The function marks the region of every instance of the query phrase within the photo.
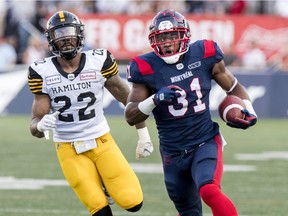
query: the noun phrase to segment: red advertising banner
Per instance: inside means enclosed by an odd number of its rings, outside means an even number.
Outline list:
[[[288,49],[288,19],[283,17],[275,16],[260,16],[254,15],[238,16],[219,16],[185,15],[190,25],[192,37],[192,42],[201,39],[211,39],[217,42],[224,51],[230,46],[233,46],[235,52],[241,56],[248,47],[252,40],[257,41],[259,47],[265,52],[267,59],[285,47]],[[112,52],[117,59],[125,60],[130,59],[135,56],[151,50],[148,40],[149,26],[153,16],[106,15],[80,15],[85,26],[86,38],[86,46],[90,48],[105,48]]]

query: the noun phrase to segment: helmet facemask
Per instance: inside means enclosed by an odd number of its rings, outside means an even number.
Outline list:
[[[167,10],[158,13],[154,18],[150,27],[150,33],[148,37],[151,46],[156,54],[163,59],[166,63],[170,64],[174,64],[179,60],[180,56],[187,52],[189,48],[190,36],[190,31],[189,26],[184,17],[179,13],[175,11]]]
[[[48,42],[50,50],[54,55],[59,56],[67,60],[73,59],[82,48],[84,45],[84,37],[83,30],[84,32],[84,27],[79,20],[75,15],[69,12],[63,12],[67,17],[67,22],[61,23],[57,23],[59,22],[58,13],[51,17],[47,25],[46,35]]]
[[[187,37],[185,29],[180,29],[178,28],[177,30],[171,29],[169,30],[159,31],[149,35],[150,43],[155,52],[159,57],[163,58],[164,61],[168,59],[175,59],[179,60],[179,57],[183,54],[188,51],[189,46],[188,46],[190,39]],[[168,63],[173,64],[168,61]],[[175,63],[173,60],[171,61]]]

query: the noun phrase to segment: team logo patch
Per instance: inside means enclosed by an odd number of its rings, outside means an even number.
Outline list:
[[[84,72],[86,73],[81,73],[80,76],[80,80],[95,80],[96,78],[96,72]]]
[[[73,74],[68,74],[67,77],[69,80],[74,80],[75,79],[75,75]]]
[[[162,31],[160,30],[172,29],[173,27],[173,25],[171,21],[167,20],[168,21],[164,21],[160,22],[159,26],[158,27],[159,30]]]
[[[47,85],[55,84],[56,83],[60,83],[61,82],[61,78],[60,75],[53,75],[55,76],[46,77],[45,80]]]
[[[188,65],[188,67],[190,70],[201,66],[201,61],[196,61],[198,62],[195,62],[191,64]]]
[[[184,67],[183,63],[180,63],[176,65],[176,68],[179,70],[183,69]]]

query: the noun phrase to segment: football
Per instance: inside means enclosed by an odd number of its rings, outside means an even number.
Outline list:
[[[220,104],[218,108],[219,115],[224,122],[233,122],[236,117],[244,119],[243,118],[245,117],[243,113],[240,111],[246,108],[244,103],[241,98],[238,97],[234,95],[227,95]]]

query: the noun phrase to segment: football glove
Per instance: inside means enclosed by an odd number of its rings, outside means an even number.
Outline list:
[[[170,105],[178,103],[176,99],[182,95],[178,92],[175,91],[177,90],[181,91],[182,89],[177,86],[173,85],[169,85],[171,86],[163,87],[156,93],[155,94],[153,100],[156,106],[161,104],[162,105]]]
[[[136,149],[136,159],[139,160],[140,158],[144,158],[150,156],[152,153],[154,149],[150,137],[147,127],[145,127],[143,128],[137,129],[138,135],[139,140],[138,141]]]
[[[257,116],[256,116],[248,111],[248,110],[245,109],[240,111],[244,114],[244,119],[238,118],[234,118],[236,119],[232,122],[227,122],[227,125],[233,128],[235,128],[246,129],[256,124],[257,120]]]
[[[154,150],[153,145],[151,141],[150,142],[139,140],[137,145],[136,152],[136,159],[139,160],[141,158],[143,158],[147,157],[151,155],[153,151]]]
[[[42,132],[55,129],[56,127],[56,118],[60,113],[61,112],[57,111],[52,114],[48,114],[44,115],[42,119],[37,123],[37,130],[41,132]]]

